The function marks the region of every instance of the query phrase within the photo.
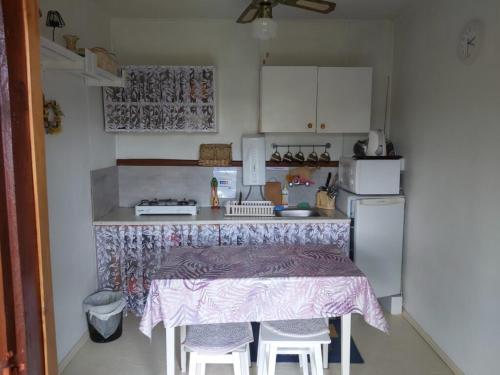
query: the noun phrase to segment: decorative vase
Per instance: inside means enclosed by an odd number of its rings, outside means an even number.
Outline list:
[[[210,198],[211,206],[214,210],[215,209],[219,208],[219,204],[218,191],[217,193],[218,187],[218,182],[216,178],[215,177],[211,179],[211,196]]]
[[[74,35],[67,35],[69,34],[63,36],[63,37],[66,43],[66,48],[76,53],[77,53],[77,42],[80,38],[78,36]]]

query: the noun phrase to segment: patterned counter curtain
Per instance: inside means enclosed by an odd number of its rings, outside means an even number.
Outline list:
[[[338,224],[327,224],[323,223],[319,224],[311,223],[306,224],[302,223],[297,224],[291,223],[285,224],[260,224],[228,225],[221,225],[220,228],[221,245],[225,246],[232,245],[238,246],[243,245],[291,244],[302,244],[300,245],[314,244],[333,245],[342,250],[347,257],[349,255],[350,227],[348,223]]]
[[[349,231],[350,227],[348,223],[340,224],[289,223],[285,224],[273,224],[181,225],[125,225],[95,226],[98,274],[98,284],[100,289],[122,290],[126,298],[128,310],[140,316],[143,311],[152,278],[171,247],[218,246],[232,246],[290,244],[299,244],[303,245],[314,244],[333,245],[340,249],[347,255],[349,254]]]
[[[184,246],[219,246],[219,230],[218,225],[171,225],[131,226],[125,225],[123,226],[94,226],[97,255],[98,287],[102,289],[122,290],[126,298],[128,310],[137,315],[141,315],[143,310],[152,277],[158,269],[162,259],[171,247]]]
[[[215,68],[211,66],[126,66],[122,68],[128,77],[126,87],[105,87],[103,91],[105,126],[107,132],[159,132],[163,133],[174,132],[200,132],[204,133],[217,132],[216,108]]]

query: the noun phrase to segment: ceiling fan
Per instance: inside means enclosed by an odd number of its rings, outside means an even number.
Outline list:
[[[336,4],[332,2],[323,0],[253,0],[250,4],[237,19],[237,23],[253,23],[253,33],[256,38],[263,40],[270,39],[276,35],[277,28],[277,24],[272,18],[272,9],[278,5],[284,5],[325,14],[332,12],[335,8]]]
[[[320,13],[327,14],[335,10],[336,5],[335,3],[323,0],[252,0],[251,4],[246,8],[237,20],[238,23],[249,23],[253,21],[257,18],[272,18],[272,8],[280,4],[299,8]]]

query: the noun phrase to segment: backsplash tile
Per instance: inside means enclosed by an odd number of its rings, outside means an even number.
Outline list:
[[[97,219],[107,214],[117,207],[119,206],[119,197],[118,174],[118,167],[114,166],[107,168],[99,169],[91,171],[91,186],[92,208],[93,218]]]
[[[210,180],[212,177],[212,168],[200,167],[160,167],[138,166],[119,166],[120,207],[132,207],[143,199],[164,198],[181,199],[185,198],[198,200],[200,206],[209,206],[210,188]]]
[[[132,207],[142,199],[165,198],[181,199],[185,198],[197,200],[200,206],[205,207],[210,206],[210,183],[213,173],[213,168],[201,167],[175,167],[153,166],[149,167],[141,166],[119,166],[118,170],[119,192],[119,207]],[[328,173],[337,174],[337,168],[320,168],[313,173],[312,178],[316,183],[310,187],[300,186],[289,188],[289,205],[295,205],[301,202],[307,202],[314,207],[317,188],[325,183]],[[283,169],[267,168],[267,180],[277,181],[284,183],[289,169]],[[237,192],[243,191],[243,198],[247,195],[248,187],[242,187],[242,170],[238,166],[238,179]],[[251,200],[261,200],[259,188],[254,188],[249,198]]]
[[[304,186],[297,186],[289,187],[289,204],[293,206],[299,203],[306,202],[313,207],[315,203],[317,189],[321,186],[325,184],[329,172],[332,172],[332,181],[337,172],[337,168],[319,168],[313,172],[311,178],[314,182],[314,184],[308,187]],[[272,168],[267,168],[266,177],[268,181],[280,181],[283,185],[290,170],[275,170]]]

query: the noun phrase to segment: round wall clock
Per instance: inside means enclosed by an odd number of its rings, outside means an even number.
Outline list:
[[[466,25],[460,34],[457,52],[459,57],[461,61],[467,64],[470,64],[474,62],[478,56],[480,52],[483,36],[484,31],[484,27],[483,23],[479,20],[473,20]]]

